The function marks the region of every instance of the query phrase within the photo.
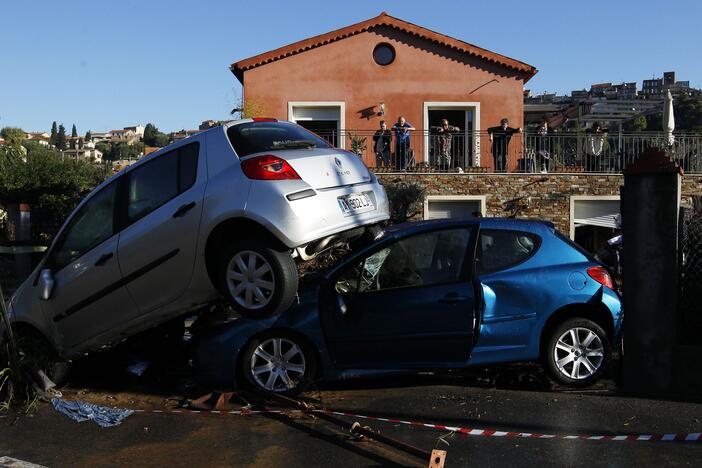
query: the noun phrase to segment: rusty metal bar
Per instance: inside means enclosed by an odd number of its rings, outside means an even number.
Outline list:
[[[430,452],[390,437],[381,434],[373,429],[364,427],[357,423],[349,423],[329,414],[322,412],[314,412],[316,416],[350,431],[352,434],[364,436],[425,460],[430,460],[431,456]],[[249,393],[249,395],[267,400],[272,400],[294,409],[323,411],[313,405],[278,394],[261,391]]]

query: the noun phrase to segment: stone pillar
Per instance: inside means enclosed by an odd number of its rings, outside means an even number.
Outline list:
[[[674,379],[677,305],[678,301],[678,235],[682,170],[665,152],[658,150],[647,150],[624,171],[624,185],[621,190],[621,203],[623,248],[622,252],[624,317],[624,390],[628,393],[640,395],[668,395],[674,393]]]

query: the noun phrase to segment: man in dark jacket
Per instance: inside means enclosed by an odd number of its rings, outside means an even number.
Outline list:
[[[513,134],[522,133],[522,128],[515,128],[509,127],[507,117],[500,120],[500,126],[488,128],[489,139],[492,143],[492,152],[494,163],[495,172],[506,172],[507,170],[509,144]]]
[[[380,129],[373,134],[374,149],[376,156],[376,167],[390,166],[391,160],[391,153],[390,149],[392,141],[392,132],[388,129],[385,120],[380,120]]]

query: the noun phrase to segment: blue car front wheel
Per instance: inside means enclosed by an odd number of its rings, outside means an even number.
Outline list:
[[[311,385],[316,372],[316,362],[315,355],[306,341],[298,335],[281,330],[271,330],[260,335],[251,340],[241,360],[241,371],[250,385],[256,389],[296,396]]]

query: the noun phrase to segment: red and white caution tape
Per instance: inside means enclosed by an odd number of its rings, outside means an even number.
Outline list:
[[[209,410],[168,409],[166,410],[134,410],[135,413],[161,413],[165,414],[176,413],[185,414],[192,413],[197,414],[246,415],[265,414],[324,413],[332,415],[396,424],[453,432],[473,436],[519,438],[582,440],[620,441],[647,441],[652,442],[665,441],[688,442],[702,442],[702,433],[643,434],[639,435],[634,434],[614,435],[576,435],[548,434],[508,431],[493,429],[484,429],[442,425],[413,420],[405,420],[379,417],[353,413],[319,409],[303,410],[250,410],[246,409],[229,411]]]

